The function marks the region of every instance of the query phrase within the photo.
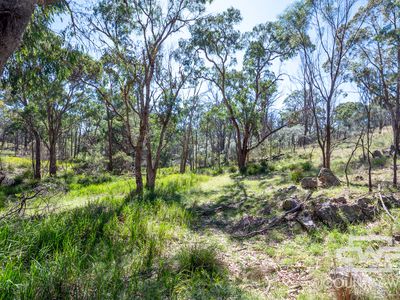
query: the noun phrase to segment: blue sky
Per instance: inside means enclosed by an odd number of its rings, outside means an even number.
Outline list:
[[[246,31],[251,30],[256,24],[263,23],[269,21],[275,20],[277,16],[285,10],[290,4],[294,2],[293,0],[226,0],[215,0],[209,7],[208,11],[213,12],[220,12],[227,9],[227,8],[232,7],[239,9],[241,12],[243,17],[243,21],[240,27],[241,30]]]

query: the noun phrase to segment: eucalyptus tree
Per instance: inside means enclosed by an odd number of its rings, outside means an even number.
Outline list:
[[[147,178],[146,185],[149,190],[154,189],[155,182],[159,159],[159,152],[163,147],[159,140],[164,138],[163,134],[159,135],[158,146],[154,146],[152,139],[155,129],[152,115],[167,105],[167,113],[163,118],[159,117],[163,128],[168,126],[169,121],[168,112],[171,102],[176,102],[179,83],[167,92],[166,86],[157,84],[157,73],[163,73],[162,68],[168,55],[165,55],[167,44],[172,45],[169,41],[193,21],[199,18],[205,10],[206,0],[192,1],[188,0],[168,1],[164,2],[151,0],[117,1],[103,0],[95,7],[94,16],[89,18],[90,24],[97,36],[102,50],[112,52],[124,70],[129,84],[125,86],[122,95],[126,104],[126,111],[125,118],[126,122],[133,114],[138,121],[137,132],[129,132],[135,161],[134,165],[137,194],[143,194],[142,162],[145,157],[147,161]],[[169,78],[169,84],[175,84],[177,79]],[[144,158],[144,149],[148,150]],[[177,77],[182,77],[178,72]],[[128,132],[134,129],[128,128]]]
[[[355,18],[359,0],[318,0],[307,2],[310,6],[309,11],[310,24],[309,35],[314,48],[312,52],[306,52],[305,62],[306,72],[306,79],[310,87],[310,96],[318,143],[322,154],[323,166],[330,169],[331,156],[333,149],[333,112],[338,101],[343,94],[341,87],[346,80],[346,75],[349,64],[349,53],[357,41],[363,21],[363,17]],[[323,111],[324,117],[320,118],[317,111]]]
[[[309,73],[308,66],[311,54],[314,49],[314,45],[311,43],[310,32],[309,34],[311,19],[311,1],[304,1],[300,0],[293,3],[280,15],[277,22],[277,26],[279,33],[279,38],[282,43],[286,43],[297,52],[300,59],[300,66],[301,76],[296,80],[300,83],[302,90],[297,91],[288,98],[286,102],[290,106],[289,102],[296,101],[296,109],[299,122],[301,122],[304,127],[304,132],[303,141],[307,141],[307,135],[311,134],[313,122],[311,99],[313,87],[308,79],[309,77]]]
[[[79,62],[79,58],[83,56],[80,52],[67,47],[62,37],[55,34],[44,24],[40,22],[31,26],[26,34],[20,50],[16,52],[6,67],[4,81],[9,92],[8,104],[18,110],[26,126],[31,132],[35,139],[36,149],[36,155],[35,178],[40,178],[40,171],[41,143],[45,144],[49,153],[49,175],[56,175],[57,169],[57,145],[58,139],[62,132],[63,118],[78,100],[82,98],[82,88],[77,79],[81,74],[83,69]]]
[[[281,76],[273,73],[270,69],[271,64],[276,60],[291,56],[291,50],[288,44],[282,42],[277,38],[276,23],[268,23],[257,26],[249,33],[243,36],[235,27],[241,22],[241,16],[238,10],[231,8],[222,13],[201,19],[189,28],[192,34],[191,47],[211,65],[208,71],[204,73],[203,78],[213,83],[219,91],[235,133],[237,162],[241,171],[245,170],[249,153],[263,143],[270,135],[284,127],[286,124],[280,124],[277,128],[273,128],[268,120],[268,109],[272,104],[277,82]],[[244,50],[244,63],[241,70],[235,68],[237,55],[239,50]],[[249,44],[245,49],[244,44]]]
[[[66,2],[59,0],[0,0],[0,76],[6,63],[9,58],[20,45],[24,33],[28,26],[32,16],[35,10],[38,5],[42,6],[53,5],[55,9],[61,8],[63,4],[61,2]]]
[[[396,150],[393,156],[393,185],[397,186],[398,180],[398,173],[397,161],[400,148],[400,36],[399,32],[400,24],[400,5],[398,1],[386,0],[371,1],[365,6],[360,8],[359,13],[359,18],[365,19],[362,34],[354,48],[354,57],[353,68],[356,82],[366,90],[371,98],[389,112],[393,134],[393,143]]]

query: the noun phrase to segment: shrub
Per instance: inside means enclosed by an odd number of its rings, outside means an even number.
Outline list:
[[[372,165],[375,167],[384,167],[386,163],[387,159],[387,157],[384,156],[382,157],[373,158],[372,161]]]
[[[275,170],[275,166],[274,168],[271,164],[270,166],[266,161],[262,161],[260,164],[252,163],[248,164],[247,168],[246,169],[245,174],[250,176],[257,175],[267,174],[271,171]]]
[[[302,170],[308,172],[306,171],[311,171],[313,167],[312,163],[310,161],[306,161],[306,162],[301,163],[301,166]]]
[[[204,271],[210,275],[218,273],[222,271],[222,266],[221,262],[217,259],[215,247],[203,247],[197,245],[189,247],[183,248],[177,256],[179,272],[186,273],[194,273],[200,271]]]
[[[292,181],[296,183],[300,182],[300,181],[304,176],[303,171],[299,169],[297,169],[290,172],[290,177],[291,181]]]
[[[89,160],[81,159],[74,159],[72,163],[72,168],[74,173],[77,174],[93,174],[102,172],[105,170],[103,158],[95,157]]]
[[[238,170],[236,166],[231,166],[228,168],[228,172],[231,173],[236,173]]]
[[[113,172],[116,174],[121,174],[125,172],[129,172],[132,171],[133,167],[133,158],[129,156],[125,153],[120,151],[113,155]]]
[[[211,173],[212,176],[216,176],[220,175],[224,173],[224,171],[220,166],[219,168],[213,169]]]
[[[81,177],[77,180],[77,183],[83,185],[83,186],[87,186],[93,184],[99,184],[112,181],[112,177],[108,174],[100,174],[98,175],[85,175]]]

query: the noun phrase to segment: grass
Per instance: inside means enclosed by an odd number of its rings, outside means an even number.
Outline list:
[[[182,247],[176,256],[170,256],[168,251],[172,245],[179,244],[188,233],[192,216],[179,200],[178,195],[182,195],[195,185],[208,180],[207,176],[190,174],[180,175],[165,175],[159,180],[155,194],[140,201],[129,198],[129,193],[133,186],[133,179],[124,177],[85,178],[80,176],[56,178],[69,190],[63,197],[54,200],[65,204],[75,202],[70,208],[43,217],[22,219],[4,222],[0,225],[0,299],[33,299],[54,298],[89,299],[163,299],[168,298],[191,299],[204,299],[226,297],[242,298],[247,296],[239,288],[231,286],[228,275],[216,257],[215,248]],[[87,203],[82,200],[97,196],[97,199]]]
[[[140,201],[129,195],[135,184],[131,175],[118,176],[106,174],[90,175],[73,175],[69,169],[55,179],[47,179],[64,188],[66,192],[51,199],[51,204],[61,206],[53,213],[36,217],[33,210],[27,218],[4,222],[0,226],[0,299],[237,299],[333,299],[329,284],[329,273],[335,265],[336,250],[348,245],[350,236],[377,234],[389,236],[400,232],[400,224],[394,224],[384,215],[369,224],[350,225],[344,230],[322,227],[310,234],[296,224],[274,228],[265,235],[243,240],[235,239],[228,227],[246,216],[271,218],[281,213],[280,202],[289,196],[286,188],[295,184],[298,188],[294,193],[301,199],[306,194],[297,183],[303,176],[317,176],[319,165],[319,152],[315,150],[310,161],[309,149],[298,149],[296,154],[289,153],[281,160],[263,165],[254,163],[246,174],[239,174],[235,168],[205,169],[197,174],[177,174],[177,167],[161,169],[155,192],[147,195]],[[335,197],[344,195],[350,200],[367,193],[367,188],[361,183],[315,191],[313,197]],[[29,191],[37,183],[25,179],[26,173],[19,184],[0,190],[0,205],[7,206],[14,194]],[[343,143],[333,154],[333,168],[340,179],[344,179],[344,168],[351,146]],[[390,159],[373,163],[374,180],[390,180]],[[2,160],[13,172],[23,174],[30,165],[26,159],[14,158],[9,154]],[[388,274],[383,280],[388,291],[395,294],[400,291],[397,274]],[[365,164],[358,159],[362,152],[357,152],[351,167],[352,175],[365,174]],[[389,133],[377,135],[372,149],[383,149],[390,145]],[[400,210],[394,209],[390,212],[399,220]],[[31,207],[40,207],[40,199]]]

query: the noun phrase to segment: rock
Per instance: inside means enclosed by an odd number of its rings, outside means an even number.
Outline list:
[[[364,197],[357,199],[357,204],[361,207],[367,207],[372,204],[374,203],[374,199],[365,197]]]
[[[363,181],[364,179],[364,177],[360,175],[358,175],[355,177],[355,181]]]
[[[393,234],[393,238],[394,242],[395,242],[399,243],[400,241],[400,234]]]
[[[14,179],[9,177],[6,177],[2,179],[1,182],[1,186],[6,187],[7,187],[11,186],[15,184],[15,180]]]
[[[340,197],[331,199],[331,201],[330,199],[331,203],[338,204],[346,204],[347,202],[346,198],[342,196]]]
[[[351,223],[355,223],[363,221],[367,218],[364,214],[363,209],[359,206],[357,204],[353,205],[344,204],[339,207],[340,212],[344,218],[346,222]]]
[[[311,214],[307,211],[303,211],[295,218],[306,231],[312,231],[316,229],[317,228],[316,225],[312,219]]]
[[[297,187],[294,185],[292,185],[286,188],[282,188],[277,190],[277,193],[282,194],[286,194],[291,193],[297,190]]]
[[[301,187],[308,190],[311,189],[316,189],[318,185],[317,179],[313,177],[306,177],[302,179],[300,183],[301,183]]]
[[[400,207],[400,200],[396,199],[393,195],[386,196],[388,195],[382,195],[382,199],[386,207],[386,208],[390,209],[392,208],[396,208]],[[381,205],[381,203],[379,200],[379,204]]]
[[[297,197],[290,197],[292,198],[287,199],[282,202],[282,208],[284,211],[288,211],[293,209],[299,205],[299,201],[298,201]]]
[[[381,151],[377,150],[376,150],[372,152],[372,157],[375,158],[379,158],[383,157],[383,155]]]
[[[338,178],[334,175],[332,171],[326,168],[321,168],[321,169],[318,175],[318,180],[320,184],[321,187],[326,187],[339,186],[340,184],[340,182]]]
[[[5,173],[0,171],[0,185],[5,178],[6,178],[6,174]]]
[[[330,227],[335,227],[343,225],[345,223],[343,219],[341,217],[339,213],[339,210],[337,206],[330,203],[331,202],[326,202],[317,206],[314,211],[314,216],[315,214],[316,218],[326,225]]]

